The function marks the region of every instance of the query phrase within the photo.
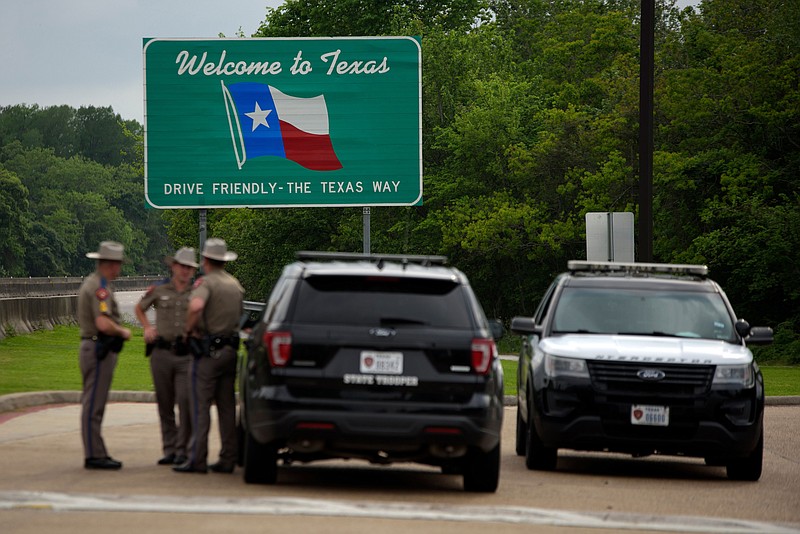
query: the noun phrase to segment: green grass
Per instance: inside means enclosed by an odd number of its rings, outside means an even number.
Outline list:
[[[20,335],[0,340],[0,395],[18,392],[57,390],[81,390],[81,375],[79,370],[78,355],[80,338],[78,326],[57,326],[52,330],[40,330],[30,334]],[[111,389],[118,390],[153,391],[148,359],[144,355],[144,344],[141,328],[132,327],[133,337],[126,343],[120,354]]]
[[[76,326],[57,326],[52,330],[40,330],[30,334],[20,335],[0,340],[0,395],[18,392],[58,390],[81,390],[81,379],[78,364],[79,330]],[[119,357],[112,386],[114,390],[153,391],[148,359],[144,355],[144,345],[141,328],[132,327],[133,333],[132,339],[126,343]],[[766,392],[770,396],[800,396],[800,366],[762,366]],[[505,395],[516,395],[516,361],[502,360],[505,376]],[[514,352],[500,349],[503,354],[517,354]]]

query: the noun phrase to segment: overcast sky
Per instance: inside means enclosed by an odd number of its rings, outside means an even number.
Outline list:
[[[256,31],[265,17],[267,7],[276,7],[283,4],[284,0],[2,0],[0,22],[0,106],[19,104],[37,105],[44,107],[55,105],[111,107],[125,119],[134,119],[143,122],[142,41],[143,37],[180,38],[198,37],[215,38],[221,33],[228,37],[235,37],[240,27],[247,37]],[[679,4],[694,3],[698,0],[679,0]]]
[[[56,105],[111,107],[125,119],[134,119],[143,122],[142,41],[143,37],[216,38],[221,32],[227,37],[235,37],[240,27],[247,37],[255,32],[265,18],[266,6],[275,7],[284,4],[283,0],[1,0],[0,17],[0,106],[19,104],[37,104],[41,107]]]

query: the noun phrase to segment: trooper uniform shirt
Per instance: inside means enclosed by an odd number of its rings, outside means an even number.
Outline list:
[[[171,281],[159,285],[151,286],[138,304],[141,310],[145,311],[152,306],[157,309],[155,325],[159,335],[164,341],[173,342],[183,334],[189,299],[191,293],[190,289],[180,292]]]
[[[112,352],[102,359],[97,358],[95,346],[98,333],[95,320],[100,314],[109,316],[114,322],[119,323],[120,319],[119,309],[112,289],[107,281],[98,271],[85,278],[78,295],[78,317],[81,339],[79,354],[79,361],[83,382],[81,420],[82,440],[86,459],[100,459],[109,457],[101,433],[101,426],[115,367],[117,362],[117,353]]]
[[[119,308],[112,289],[109,284],[98,272],[94,272],[85,279],[79,291],[78,300],[78,320],[81,338],[90,338],[97,335],[98,331],[95,322],[96,317],[102,314],[109,316],[113,321],[119,324],[121,318]]]
[[[206,304],[199,320],[199,330],[205,334],[230,336],[238,333],[239,322],[242,315],[244,290],[237,279],[222,269],[217,269],[200,278],[195,283],[191,298],[200,297]]]

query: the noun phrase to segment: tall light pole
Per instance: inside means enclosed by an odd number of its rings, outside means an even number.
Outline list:
[[[655,13],[654,0],[641,0],[640,43],[640,115],[639,138],[639,218],[638,261],[643,262],[651,262],[653,258],[653,217],[652,208],[653,186],[653,107],[654,65],[654,23]]]

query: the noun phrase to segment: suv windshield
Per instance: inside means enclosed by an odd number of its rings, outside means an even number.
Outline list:
[[[455,281],[448,279],[425,279],[409,277],[343,275],[339,276],[311,276],[304,280],[300,289],[294,314],[295,322],[316,324],[384,326],[420,325],[449,328],[472,328],[472,324],[460,285]]]
[[[721,296],[716,293],[586,288],[565,288],[559,300],[554,316],[552,330],[554,334],[577,333],[658,335],[731,341],[735,340],[732,320]]]

